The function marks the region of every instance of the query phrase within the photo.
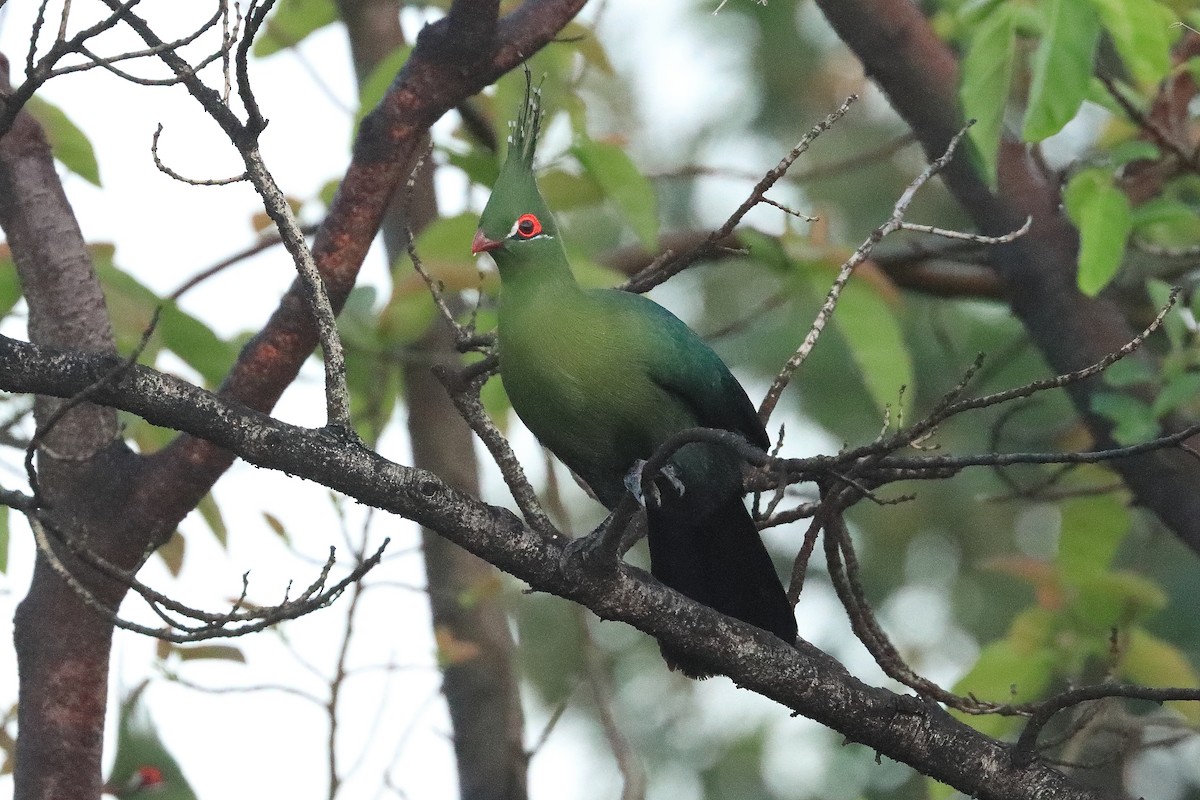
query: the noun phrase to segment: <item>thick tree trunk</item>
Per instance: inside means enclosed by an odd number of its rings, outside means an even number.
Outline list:
[[[381,105],[362,122],[351,164],[314,245],[314,254],[335,309],[344,303],[395,190],[407,176],[406,165],[422,149],[428,127],[446,111],[537,51],[576,15],[585,0],[530,0],[501,20],[496,2],[455,1],[450,19],[430,25]],[[89,549],[118,566],[135,567],[151,545],[161,543],[231,464],[234,454],[198,437],[181,436],[155,456],[135,457],[119,440],[114,411],[84,403],[73,407],[44,439],[38,457],[40,491],[51,533],[86,542]],[[89,609],[44,557],[36,567],[31,590],[18,609],[15,635],[20,673],[19,745],[15,779],[17,800],[93,800],[99,796],[101,748],[112,625],[101,613]],[[19,268],[30,311],[30,335],[34,342],[64,350],[113,350],[106,310],[78,229],[39,127],[25,115],[0,140],[0,220]],[[261,332],[243,350],[222,386],[223,398],[264,412],[270,409],[317,344],[316,329],[299,285],[288,293]],[[62,559],[102,607],[115,610],[126,588],[98,580],[64,555]],[[124,11],[123,20],[145,37],[153,35],[149,23]],[[36,419],[43,424],[59,404],[39,399]],[[7,86],[7,63],[0,56],[0,91]],[[195,72],[180,77],[186,85],[200,80]]]
[[[89,548],[114,563],[133,568],[154,531],[143,518],[126,513],[126,501],[143,462],[119,441],[116,411],[84,402],[71,406],[58,398],[37,397],[34,413],[41,445],[37,449],[37,497],[41,507],[40,549],[30,590],[17,609],[13,628],[19,668],[19,715],[15,782],[17,800],[91,798],[98,797],[112,624],[81,596],[86,591],[92,604],[115,611],[125,588],[101,578],[71,556],[60,540],[86,541]],[[85,243],[59,180],[48,143],[36,120],[22,112],[0,142],[0,222],[11,248],[29,310],[28,331],[32,342],[58,348],[113,353],[115,346],[103,296]],[[0,63],[0,89],[8,89],[7,65]]]
[[[424,555],[434,630],[439,643],[453,642],[455,657],[443,659],[443,691],[451,717],[461,797],[473,800],[525,800],[527,759],[523,747],[523,719],[511,635],[500,589],[502,577],[496,568],[443,538],[437,531],[423,529]],[[430,363],[406,363],[401,367],[414,466],[430,470],[458,490],[478,496],[479,482],[473,435],[430,370]],[[395,48],[405,43],[398,19],[402,4],[396,0],[341,0],[340,11],[347,24],[356,70],[360,83]],[[426,163],[409,190],[403,186],[395,195],[381,227],[389,260],[393,265],[405,255],[410,228],[416,234],[437,217],[437,200],[433,185],[434,164]],[[417,346],[433,362],[457,362],[452,334],[444,320],[436,318]]]
[[[1022,144],[1007,140],[1000,148],[998,191],[993,193],[966,157],[958,156],[942,174],[951,192],[984,234],[998,235],[1017,229],[1028,215],[1034,221],[1029,233],[1012,243],[992,249],[993,266],[1003,282],[1010,305],[1054,371],[1067,372],[1094,364],[1135,336],[1115,305],[1104,297],[1086,298],[1075,285],[1078,236],[1064,214],[1055,177],[1044,173]],[[908,0],[817,0],[824,14],[912,129],[931,159],[941,156],[954,133],[964,124],[957,99],[958,63],[953,53],[935,34],[918,5]],[[1164,449],[1112,463],[1134,493],[1138,503],[1151,510],[1188,545],[1200,553],[1200,463],[1178,449]],[[1101,447],[1111,446],[1111,422],[1092,413],[1090,404],[1096,391],[1111,391],[1100,377],[1074,384],[1068,389],[1079,412]]]

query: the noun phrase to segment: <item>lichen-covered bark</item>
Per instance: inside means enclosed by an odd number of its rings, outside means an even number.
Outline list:
[[[757,692],[874,750],[982,800],[1116,800],[1112,793],[1080,787],[1043,762],[1015,763],[1009,746],[975,731],[932,704],[861,683],[830,656],[802,641],[796,650],[763,631],[724,616],[662,586],[640,570],[624,564],[588,568],[582,552],[568,557],[562,544],[538,535],[511,513],[456,490],[430,472],[392,463],[371,451],[324,432],[291,426],[144,367],[137,367],[115,384],[100,390],[96,399],[142,416],[155,424],[183,429],[237,453],[250,463],[316,481],[369,505],[410,518],[542,592],[552,593],[589,607],[603,619],[623,621],[706,662],[744,688]],[[93,384],[114,362],[99,356],[56,354],[0,336],[0,388],[65,396]]]

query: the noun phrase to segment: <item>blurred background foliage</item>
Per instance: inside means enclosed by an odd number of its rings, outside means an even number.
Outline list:
[[[740,231],[739,250],[686,272],[653,293],[711,341],[756,398],[803,338],[840,263],[891,211],[892,204],[926,160],[810,2],[729,0],[715,16],[712,2],[675,2],[653,9],[615,1],[592,6],[561,38],[529,61],[548,109],[539,175],[581,281],[617,285],[668,237],[706,231],[719,224],[810,127],[854,92],[864,99],[801,159],[771,197],[819,220],[810,224],[772,208],[758,208]],[[1195,603],[1200,587],[1196,556],[1130,501],[1113,474],[1099,466],[969,470],[950,480],[884,489],[886,504],[860,503],[850,514],[868,595],[909,664],[943,685],[990,700],[1028,700],[1079,682],[1119,679],[1155,686],[1196,686],[1200,639]],[[1114,101],[1114,91],[1141,108],[1170,70],[1198,70],[1196,58],[1174,65],[1169,50],[1200,14],[1193,2],[1138,0],[927,1],[922,4],[938,30],[964,57],[961,98],[976,125],[968,158],[990,171],[1002,128],[1039,143],[1065,182],[1067,210],[1082,232],[1080,288],[1123,293],[1131,319],[1142,320],[1172,284],[1190,286],[1200,228],[1196,174],[1176,177],[1155,197],[1130,198],[1127,166],[1163,156]],[[612,776],[610,749],[585,683],[587,647],[594,647],[611,676],[613,713],[644,765],[651,798],[914,798],[950,796],[950,792],[831,733],[714,680],[702,685],[665,672],[653,640],[624,628],[598,624],[558,598],[524,595],[508,581],[526,699],[546,716],[565,704],[567,729],[591,754],[578,770]],[[855,276],[829,329],[785,396],[783,454],[800,457],[869,442],[885,426],[915,421],[957,382],[978,352],[987,358],[970,391],[984,394],[1045,377],[1050,371],[993,289],[956,295],[909,283],[890,264],[915,255],[970,273],[970,249],[938,258],[926,251],[945,244],[910,233],[887,238]],[[471,125],[456,116],[436,127],[432,157],[443,216],[419,234],[415,247],[431,276],[468,300],[481,331],[490,329],[497,281],[468,254],[475,220],[503,156],[478,132],[481,119],[501,143],[525,79],[512,73],[470,104]],[[1112,701],[1064,718],[1058,755],[1099,783],[1164,800],[1200,796],[1197,706],[1146,707]],[[386,283],[356,288],[341,317],[356,422],[366,441],[376,443],[401,416],[401,363],[421,356],[418,341],[435,312],[424,282],[402,258]],[[1090,443],[1064,394],[1055,392],[955,419],[927,443],[949,454],[1083,449]],[[1195,414],[1200,380],[1190,294],[1150,345],[1163,359],[1159,375],[1120,365],[1109,377],[1115,386],[1150,380],[1160,387],[1158,402],[1139,405],[1120,395],[1098,411],[1116,421],[1122,442],[1150,439],[1165,413]],[[205,322],[168,304],[142,361],[170,353],[209,387],[218,382],[242,342],[220,339]],[[846,625],[816,558],[799,607],[802,635],[836,655],[867,681],[884,680]],[[160,299],[112,260],[111,246],[94,247],[123,352],[136,344]],[[333,0],[281,0],[254,55],[269,60],[339,20]],[[104,163],[63,111],[41,101],[30,109],[46,124],[63,166],[98,184]],[[558,466],[543,486],[548,504],[577,535],[600,515]],[[949,195],[935,182],[921,191],[908,219],[955,229],[967,224]],[[363,84],[361,107],[371,108],[408,52],[402,47]],[[784,575],[805,528],[798,523],[768,533]],[[701,63],[711,81],[700,95],[672,97],[672,77]],[[324,192],[294,200],[305,219],[317,221],[337,184],[332,175]],[[493,417],[512,432],[502,385],[493,378],[483,396]],[[143,451],[159,447],[167,434],[131,417],[126,425]],[[994,736],[1014,737],[1020,720],[989,716],[966,721]],[[21,313],[12,269],[0,269],[0,310]],[[410,34],[447,4],[411,4],[402,17]],[[672,34],[668,42],[637,35],[643,13]],[[210,530],[224,542],[222,511],[211,501],[201,508]],[[177,571],[186,544],[178,540],[160,554]],[[1103,62],[1113,89],[1094,77],[1094,58]],[[595,798],[612,796],[612,779],[598,782]],[[0,536],[0,566],[7,548],[7,527]]]

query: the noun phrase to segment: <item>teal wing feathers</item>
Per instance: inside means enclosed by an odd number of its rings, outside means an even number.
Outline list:
[[[646,340],[655,342],[655,348],[647,354],[648,377],[692,412],[699,426],[733,431],[741,434],[753,444],[763,449],[769,448],[769,439],[753,405],[743,388],[717,354],[677,317],[663,307],[644,297],[625,293],[613,293],[623,295],[627,302],[640,307],[638,317],[654,330],[646,332]]]

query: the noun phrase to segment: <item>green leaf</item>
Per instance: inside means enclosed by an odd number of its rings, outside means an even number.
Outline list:
[[[953,691],[958,694],[970,694],[984,700],[999,702],[1026,702],[1040,697],[1055,675],[1058,661],[1055,645],[1058,623],[1057,615],[1043,608],[1031,607],[1015,617],[1005,638],[984,646],[977,661],[970,671],[954,685]],[[1021,721],[1012,717],[967,715],[952,711],[955,716],[983,733],[998,738],[1014,731]]]
[[[557,35],[557,40],[563,42],[571,42],[586,63],[594,67],[606,76],[615,76],[615,72],[599,37],[588,27],[576,21],[571,21]]]
[[[166,543],[157,549],[155,553],[162,561],[172,575],[177,577],[181,570],[186,548],[186,540],[176,529]]]
[[[56,159],[68,169],[96,186],[101,186],[98,164],[93,147],[84,133],[57,107],[35,96],[30,98],[25,105],[25,109],[36,118],[43,128]]]
[[[794,272],[794,264],[784,246],[784,242],[778,237],[768,235],[747,227],[738,229],[738,235],[743,245],[749,252],[749,257],[755,264],[764,266],[782,275]]]
[[[1040,141],[1060,131],[1076,114],[1086,96],[1092,72],[1095,49],[1099,40],[1099,20],[1088,0],[1050,0],[1046,7],[1048,21],[1032,63],[1032,79],[1022,135],[1027,142]]]
[[[6,316],[12,311],[23,295],[23,290],[16,269],[15,264],[11,259],[7,246],[0,245],[0,318]]]
[[[417,253],[423,264],[429,262],[456,260],[475,268],[476,260],[471,254],[471,241],[478,224],[478,214],[469,212],[450,217],[442,217],[429,224],[417,237],[415,244]]]
[[[1015,46],[1015,26],[1010,5],[998,5],[984,18],[972,38],[962,65],[962,75],[959,93],[964,112],[968,118],[976,120],[969,133],[976,157],[980,160],[985,177],[993,186],[996,178],[997,157],[1003,122],[1013,73]]]
[[[338,325],[339,331],[348,349],[374,350],[379,342],[378,329],[378,317],[375,309],[377,290],[371,286],[358,286],[351,290],[338,317]]]
[[[1118,101],[1114,99],[1107,85],[1094,75],[1089,81],[1087,100],[1105,110],[1118,119],[1126,119],[1126,111]]]
[[[1134,228],[1139,230],[1152,225],[1168,224],[1193,223],[1196,219],[1196,212],[1186,204],[1178,200],[1169,198],[1159,197],[1140,204],[1132,209],[1131,222]]]
[[[590,257],[591,253],[576,248],[567,243],[566,248],[568,261],[578,283],[585,288],[610,288],[620,283],[626,276],[607,266],[601,264]]]
[[[322,185],[317,194],[317,198],[323,203],[326,208],[330,207],[340,186],[341,178],[334,178]]]
[[[1041,647],[1030,653],[1017,646],[1008,638],[987,644],[972,669],[954,685],[953,692],[962,695],[972,695],[982,700],[997,702],[1025,702],[1038,698],[1049,683],[1053,674],[1055,660],[1053,652],[1047,647]],[[954,712],[960,719],[986,735],[999,737],[1011,732],[1020,724],[1020,719],[993,715],[966,715]]]
[[[194,645],[184,647],[178,646],[174,647],[173,651],[181,661],[189,661],[213,659],[245,663],[245,656],[238,648],[228,645]]]
[[[1124,498],[1116,492],[1090,497],[1078,497],[1070,499],[1061,504],[1061,528],[1057,561],[1064,581],[1072,585],[1084,578],[1100,574],[1108,570],[1119,546],[1130,528],[1129,514]]]
[[[1194,403],[1200,395],[1200,373],[1194,372],[1188,372],[1176,376],[1167,382],[1153,402],[1151,409],[1156,418],[1160,418],[1189,403]]]
[[[1122,262],[1127,241],[1132,228],[1132,212],[1128,198],[1123,191],[1113,185],[1111,176],[1107,171],[1095,168],[1083,170],[1072,177],[1064,192],[1064,200],[1068,213],[1080,232],[1079,265],[1077,280],[1079,289],[1090,296],[1096,296],[1114,277]]]
[[[422,279],[410,272],[410,279],[403,283],[398,283],[396,289],[388,303],[380,313],[379,334],[381,343],[391,347],[411,344],[424,334],[437,312],[432,299]]]
[[[1145,359],[1134,357],[1127,357],[1112,365],[1103,373],[1105,381],[1111,387],[1122,387],[1155,382],[1158,376],[1153,366]]]
[[[218,385],[223,379],[237,355],[233,347],[216,335],[212,329],[198,319],[180,309],[172,303],[165,306],[160,316],[157,332],[165,346],[198,372],[210,387]]]
[[[1163,323],[1163,330],[1166,334],[1173,350],[1178,350],[1184,347],[1190,336],[1187,324],[1183,319],[1177,308],[1173,308],[1165,317]],[[1174,290],[1172,285],[1162,280],[1152,279],[1145,282],[1145,289],[1155,307],[1159,309],[1166,307]]]
[[[1055,615],[1046,609],[1034,606],[1023,611],[1014,618],[1006,638],[1018,654],[1031,655],[1052,644],[1058,622]]]
[[[1197,294],[1192,297],[1188,307],[1192,313],[1193,317],[1200,318],[1200,294]]]
[[[284,524],[276,516],[268,512],[263,512],[263,516],[264,520],[274,533],[286,542],[291,541]]]
[[[1149,405],[1137,398],[1127,394],[1111,392],[1103,392],[1092,396],[1091,407],[1094,412],[1112,421],[1115,425],[1112,434],[1114,440],[1121,445],[1130,445],[1151,440],[1159,435],[1159,425]]]
[[[834,318],[835,324],[846,340],[866,386],[880,412],[886,407],[895,408],[901,397],[901,388],[905,386],[903,411],[910,406],[914,387],[913,361],[904,340],[902,330],[890,302],[881,295],[874,285],[861,281],[850,281],[843,290]]]
[[[235,347],[217,336],[207,325],[171,303],[163,307],[155,334],[158,340],[202,376],[209,385],[216,385],[221,381],[237,354]],[[133,277],[109,262],[97,259],[96,270],[104,288],[119,345],[123,351],[137,346],[160,301],[156,295]],[[157,351],[153,341],[143,354],[151,363]]]
[[[554,169],[538,175],[538,187],[548,206],[555,210],[556,215],[568,211],[600,204],[605,199],[605,190],[589,173],[574,174],[558,169]]]
[[[933,778],[925,777],[923,781],[925,788],[927,800],[949,800],[952,798],[961,796],[954,788],[946,784],[940,782]]]
[[[347,386],[350,392],[351,414],[357,432],[368,446],[375,446],[395,411],[400,383],[398,370],[376,347],[366,351],[348,347],[346,365]]]
[[[256,57],[265,57],[294,46],[312,33],[338,20],[338,15],[333,0],[280,0],[267,24],[265,29],[254,44],[252,51]]]
[[[1140,627],[1133,627],[1123,638],[1118,666],[1118,675],[1135,683],[1150,687],[1173,687],[1194,688],[1200,686],[1200,679],[1187,656],[1177,647],[1156,637]],[[1171,702],[1166,704],[1179,713],[1194,725],[1200,723],[1200,704],[1193,702]]]
[[[652,185],[637,169],[624,151],[615,145],[595,141],[581,135],[572,148],[572,152],[588,174],[600,187],[605,194],[616,203],[646,249],[652,252],[656,251],[658,231],[657,199]]]
[[[1114,46],[1128,70],[1143,89],[1150,90],[1171,70],[1170,44],[1177,27],[1172,27],[1177,20],[1169,8],[1153,0],[1090,0],[1098,13],[1101,23],[1110,35]]]
[[[1126,571],[1098,573],[1078,581],[1077,594],[1071,607],[1077,618],[1095,632],[1104,636],[1114,627],[1122,627],[1165,607],[1169,601],[1165,592],[1156,584],[1145,578]]]
[[[228,530],[219,507],[210,492],[198,503],[197,510],[215,537],[222,547],[227,547]]]
[[[1154,161],[1161,157],[1161,152],[1158,146],[1152,142],[1141,140],[1129,140],[1116,145],[1109,154],[1109,161],[1115,166],[1122,166],[1139,160]]]
[[[490,189],[495,183],[499,174],[500,165],[496,155],[482,148],[473,148],[465,152],[458,152],[445,148],[439,148],[441,152],[445,154],[448,164],[462,170],[471,182]]]

